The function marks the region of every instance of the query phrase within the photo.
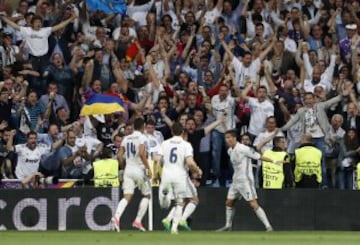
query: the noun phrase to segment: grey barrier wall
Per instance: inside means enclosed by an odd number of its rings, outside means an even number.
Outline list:
[[[76,229],[107,230],[111,229],[110,220],[112,215],[115,211],[118,202],[121,196],[119,189],[102,188],[74,188],[70,189],[16,190],[0,190],[0,230],[67,230]],[[360,192],[354,191],[326,190],[292,190],[258,190],[259,202],[266,212],[271,222],[276,230],[360,230]],[[221,189],[203,188],[199,190],[200,203],[192,218],[192,229],[197,230],[214,230],[224,225],[225,219],[225,209],[224,205],[227,189]],[[234,218],[234,230],[263,230],[262,225],[245,201],[241,200],[236,205],[236,214]],[[126,210],[121,221],[121,228],[126,229],[131,229],[131,223],[135,217],[140,197],[138,192]],[[154,230],[161,230],[161,219],[166,216],[167,210],[160,209],[157,198],[157,188],[154,188],[153,217]],[[147,216],[143,223],[147,227]]]

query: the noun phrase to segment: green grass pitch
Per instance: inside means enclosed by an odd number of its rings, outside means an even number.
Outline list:
[[[297,244],[306,245],[312,244],[321,245],[345,245],[360,244],[360,232],[332,232],[328,231],[322,232],[315,231],[303,232],[273,232],[269,233],[263,232],[255,232],[239,231],[220,233],[209,231],[202,231],[182,232],[177,235],[173,235],[163,232],[147,232],[143,233],[132,231],[122,231],[121,233],[111,232],[79,231],[70,231],[60,232],[56,231],[34,232],[2,231],[0,235],[1,244],[18,245],[88,245],[96,244],[97,245],[141,244],[152,245],[186,244],[193,245],[197,244],[202,245],[209,245],[246,244],[253,245],[264,244],[285,245],[289,244],[293,245]]]

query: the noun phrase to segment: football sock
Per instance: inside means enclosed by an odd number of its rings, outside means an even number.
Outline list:
[[[140,202],[137,215],[135,220],[136,222],[140,222],[140,224],[148,208],[149,200],[149,198],[142,198],[141,202]]]
[[[178,224],[180,220],[181,219],[183,206],[179,205],[176,205],[175,209],[174,214],[171,230],[173,231],[177,231],[178,230],[177,227],[178,229]]]
[[[118,206],[115,213],[115,217],[118,219],[120,219],[125,209],[128,204],[128,201],[124,198],[122,198],[118,205]]]
[[[257,216],[262,222],[265,226],[267,228],[271,226],[267,218],[266,214],[263,209],[259,206],[255,211],[255,212]]]
[[[181,220],[185,220],[186,221],[191,215],[195,210],[197,206],[197,204],[193,202],[189,202],[186,206],[182,216],[181,219]]]
[[[173,206],[170,211],[167,217],[166,216],[166,220],[171,221],[173,220],[174,216],[174,214],[176,206]]]
[[[233,218],[235,214],[235,208],[226,206],[226,226],[228,227],[232,227],[232,224]]]

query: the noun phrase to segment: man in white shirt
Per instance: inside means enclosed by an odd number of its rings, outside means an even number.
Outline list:
[[[177,228],[181,218],[184,204],[184,200],[187,191],[188,169],[193,173],[201,177],[202,172],[193,159],[193,149],[189,142],[185,141],[182,136],[184,129],[179,122],[175,122],[172,126],[173,137],[163,142],[159,150],[157,159],[160,163],[161,158],[164,162],[161,179],[161,184],[159,190],[159,197],[160,205],[164,207],[169,207],[171,198],[170,193],[172,194],[174,199],[175,199],[176,205],[174,212],[174,216],[171,229],[171,234],[177,234],[178,230]]]
[[[47,55],[49,48],[48,42],[48,38],[52,33],[64,28],[64,27],[77,18],[76,14],[72,11],[71,17],[66,20],[52,27],[42,27],[42,18],[39,16],[34,16],[31,20],[31,27],[24,27],[20,26],[14,22],[9,18],[3,15],[1,19],[21,34],[23,37],[29,50],[31,57],[31,62],[35,71],[42,71],[46,66],[48,59]]]
[[[305,46],[303,57],[305,70],[306,72],[306,76],[309,78],[304,80],[304,88],[305,92],[309,92],[313,93],[316,86],[318,85],[324,87],[324,89],[328,92],[329,92],[332,86],[333,75],[336,63],[337,54],[332,54],[330,58],[330,63],[328,67],[324,65],[320,66],[320,60],[314,67],[312,67],[308,53],[307,49]],[[322,60],[321,62],[324,63]]]
[[[247,88],[242,92],[243,99],[247,101],[250,107],[250,112],[251,112],[248,132],[252,135],[252,140],[265,129],[265,124],[267,118],[274,115],[274,107],[272,103],[267,99],[267,91],[266,87],[262,86],[258,87],[256,93],[256,98],[251,97],[247,96],[247,92],[250,90],[251,84],[249,84]]]
[[[265,50],[261,52],[257,58],[253,60],[253,55],[249,52],[245,52],[245,53],[241,62],[237,57],[236,58],[226,43],[224,39],[224,35],[220,33],[219,38],[224,49],[229,56],[232,61],[232,64],[235,71],[235,77],[237,82],[238,87],[241,88],[245,86],[246,79],[250,79],[251,82],[254,82],[256,79],[261,66],[261,62],[267,55],[272,49],[274,45],[278,38],[273,39],[270,44]]]
[[[62,140],[55,142],[50,146],[45,144],[37,143],[37,133],[31,130],[27,135],[27,140],[26,144],[20,144],[13,146],[13,138],[16,133],[12,133],[7,143],[7,150],[16,152],[18,157],[16,166],[15,173],[18,179],[22,180],[26,179],[30,176],[38,173],[41,157],[45,154],[49,154],[52,148],[54,150],[60,147],[63,142]]]
[[[272,160],[262,156],[249,147],[242,144],[237,141],[237,133],[233,130],[225,132],[225,138],[226,142],[229,147],[228,152],[229,156],[234,168],[233,181],[227,195],[226,206],[226,225],[217,231],[230,231],[232,228],[232,220],[235,212],[234,207],[236,199],[244,198],[249,204],[264,225],[267,231],[272,231],[273,229],[263,209],[259,205],[257,201],[257,195],[255,187],[251,161],[252,159],[272,162],[275,164],[281,164],[281,162],[273,161]]]
[[[146,146],[147,140],[145,135],[143,134],[145,126],[144,120],[138,117],[134,122],[134,131],[132,134],[125,136],[121,144],[121,147],[118,153],[118,159],[120,164],[120,168],[123,169],[124,165],[124,158],[126,162],[126,166],[124,172],[124,180],[122,185],[123,193],[123,197],[119,203],[112,221],[117,232],[120,232],[120,219],[126,207],[131,200],[134,193],[135,188],[139,188],[142,193],[143,197],[140,203],[137,215],[135,220],[132,224],[133,227],[138,229],[141,231],[146,231],[142,224],[142,220],[147,210],[151,193],[151,187],[150,183],[151,173],[147,157]]]
[[[235,122],[235,117],[234,112],[236,105],[235,98],[230,95],[229,89],[225,84],[220,87],[219,93],[212,98],[211,103],[212,111],[215,117],[215,118],[219,118],[225,115],[226,119],[223,123],[216,127],[211,133],[212,155],[212,169],[216,179],[213,184],[213,187],[219,187],[220,167],[222,150],[225,148],[224,133],[225,132],[230,129],[234,129],[236,127]]]

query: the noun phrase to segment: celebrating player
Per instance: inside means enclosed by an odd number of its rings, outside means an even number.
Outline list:
[[[147,158],[146,147],[146,143],[147,139],[143,133],[145,124],[143,119],[138,118],[134,122],[134,132],[131,134],[125,137],[121,144],[121,147],[118,154],[118,158],[121,170],[124,165],[124,154],[125,156],[126,166],[124,171],[123,192],[123,198],[119,203],[114,217],[112,219],[116,231],[120,232],[120,219],[126,207],[132,198],[136,187],[141,190],[143,197],[140,203],[137,215],[135,220],[132,224],[133,227],[138,229],[141,231],[146,231],[142,224],[142,219],[147,211],[151,190],[150,180],[151,174]]]
[[[219,231],[228,231],[232,230],[232,222],[235,212],[234,205],[236,199],[243,197],[253,209],[257,216],[262,222],[265,225],[266,231],[272,231],[273,229],[263,209],[258,205],[256,191],[254,185],[254,178],[252,168],[251,159],[272,162],[275,164],[281,164],[281,161],[272,161],[272,160],[262,156],[249,147],[238,142],[236,136],[236,131],[230,130],[225,133],[225,141],[229,147],[228,152],[229,156],[234,168],[233,181],[228,192],[226,203],[226,225],[218,230]]]
[[[181,219],[184,202],[184,197],[186,197],[188,177],[188,169],[197,176],[201,176],[202,172],[193,159],[193,149],[191,145],[181,137],[184,130],[181,124],[176,122],[172,126],[173,137],[163,142],[159,150],[157,158],[158,162],[161,158],[163,162],[163,169],[161,178],[161,182],[159,190],[159,197],[160,205],[164,207],[170,205],[170,194],[171,192],[176,203],[174,211],[173,220],[171,228],[171,234],[178,234],[178,225]]]

